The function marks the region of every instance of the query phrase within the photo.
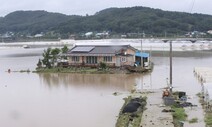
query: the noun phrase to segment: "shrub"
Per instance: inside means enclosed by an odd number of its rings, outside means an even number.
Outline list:
[[[106,69],[107,67],[106,63],[102,62],[100,62],[100,68],[102,69]]]
[[[173,109],[175,112],[173,114],[174,119],[176,119],[180,121],[185,121],[187,116],[187,114],[186,114],[184,109],[182,108],[173,108]]]
[[[197,123],[198,122],[198,118],[191,118],[193,119],[189,120],[189,123]]]

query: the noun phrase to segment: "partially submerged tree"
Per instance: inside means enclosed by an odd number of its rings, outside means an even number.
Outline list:
[[[57,61],[58,57],[59,54],[62,53],[64,54],[68,52],[68,50],[69,50],[67,46],[66,45],[62,48],[61,49],[57,48],[53,48],[55,49],[48,48],[46,51],[45,49],[43,55],[42,53],[43,58],[41,61],[40,58],[37,64],[38,69],[39,68],[43,66],[41,65],[44,65],[44,67],[49,68],[53,67]],[[67,57],[63,57],[63,59],[67,59]]]
[[[62,51],[58,48],[54,48],[56,49],[52,49],[50,53],[51,53],[51,64],[54,66],[57,61],[57,58],[58,54]]]
[[[46,49],[48,50],[44,50],[42,63],[44,63],[42,64],[46,66],[44,67],[51,68],[52,67],[51,62],[51,57],[52,59],[51,54],[51,48]]]

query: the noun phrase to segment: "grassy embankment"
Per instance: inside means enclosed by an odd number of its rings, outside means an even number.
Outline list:
[[[185,109],[181,107],[175,106],[173,104],[172,109],[173,110],[175,111],[172,113],[173,117],[173,122],[175,127],[181,127],[181,122],[186,121],[187,115],[185,112]]]
[[[28,73],[32,72],[35,73],[79,73],[94,74],[109,74],[124,73],[128,73],[123,70],[122,71],[118,69],[112,69],[106,68],[108,69],[102,69],[87,67],[70,67],[66,68],[60,67],[55,67],[53,68],[36,68],[36,70],[34,71],[28,70],[30,69],[25,70],[15,71],[9,71],[8,69],[8,72],[13,72]]]
[[[40,73],[81,73],[96,74],[111,74],[115,73],[115,71],[111,69],[107,68],[108,69],[102,69],[87,67],[71,67],[65,68],[59,67],[55,67],[53,68],[37,68],[35,72],[34,70],[33,72]]]
[[[123,110],[126,105],[133,99],[132,96],[128,96],[127,98],[124,98],[125,102],[123,106],[120,111],[116,124],[116,127],[140,127],[141,117],[142,119],[142,114],[145,109],[146,101],[147,98],[145,97],[141,98],[143,97],[139,97],[139,99],[143,100],[143,101],[141,105],[136,112],[130,113],[122,113]]]
[[[171,105],[171,109],[175,112],[172,112],[173,119],[174,127],[181,127],[184,121],[186,121],[187,117],[187,114],[185,113],[185,109],[178,104],[177,103],[173,103],[175,104]],[[175,101],[179,101],[178,95],[179,97],[179,92],[175,92],[174,91],[173,96],[175,99]]]
[[[212,127],[212,112],[210,108],[211,107],[207,107],[206,102],[205,102],[202,94],[200,93],[197,94],[197,95],[199,98],[199,100],[201,104],[203,109],[204,109],[205,113],[205,121],[204,119],[206,126],[207,127]]]

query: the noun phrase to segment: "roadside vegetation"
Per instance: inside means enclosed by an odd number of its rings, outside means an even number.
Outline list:
[[[173,114],[173,118],[179,121],[185,121],[187,117],[187,114],[185,113],[185,109],[181,108],[182,107],[177,107],[173,106],[172,109],[173,110],[175,111],[171,114]]]
[[[172,93],[174,94],[172,95],[175,100],[175,104],[174,102],[171,106],[171,110],[174,112],[172,112],[173,120],[174,127],[183,127],[184,122],[186,121],[188,116],[185,111],[184,106],[183,106],[180,104],[184,102],[180,102],[179,97],[179,93],[181,93],[177,91]]]
[[[147,98],[145,97],[140,97],[134,98],[131,96],[126,97],[128,98],[124,98],[125,102],[123,105],[123,106],[120,111],[116,124],[116,127],[140,127],[141,120],[143,112],[145,109],[146,102]]]
[[[195,94],[199,97],[199,102],[201,103],[202,107],[203,108],[205,112],[205,117],[204,115],[205,118],[204,119],[206,126],[207,127],[212,127],[212,113],[211,109],[207,109],[210,108],[205,105],[207,105],[205,101],[204,100],[204,95],[201,93],[197,93],[199,94]]]
[[[193,119],[189,120],[189,123],[197,123],[198,122],[198,118],[191,118]]]
[[[212,127],[212,112],[210,111],[211,112],[207,112],[205,116],[205,122],[208,127]]]

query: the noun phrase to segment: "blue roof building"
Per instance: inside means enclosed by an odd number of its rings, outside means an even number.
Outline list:
[[[150,66],[150,61],[149,57],[150,59],[150,54],[148,53],[137,51],[135,54],[135,60],[136,66],[140,66],[145,68],[149,68]]]

